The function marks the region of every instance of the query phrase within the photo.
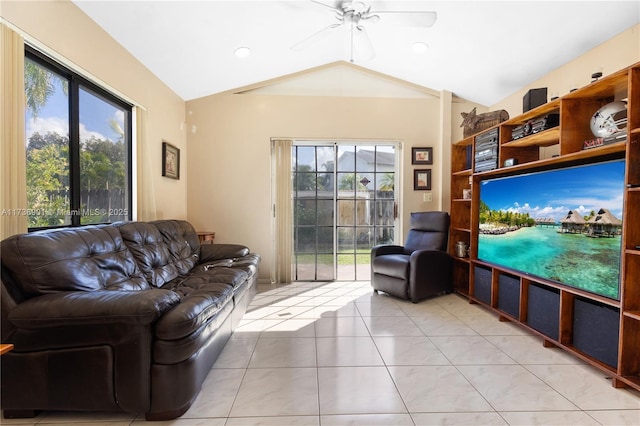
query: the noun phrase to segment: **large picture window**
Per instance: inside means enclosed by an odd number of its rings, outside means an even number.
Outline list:
[[[131,134],[131,106],[107,91],[32,49],[27,47],[25,59],[26,133],[27,204],[28,226],[30,230],[53,227],[70,226],[111,222],[131,219],[132,184],[131,179]]]

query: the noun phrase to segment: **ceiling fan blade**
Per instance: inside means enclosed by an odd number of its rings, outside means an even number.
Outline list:
[[[367,32],[365,26],[356,26],[353,28],[352,35],[351,62],[359,62],[371,60],[375,58],[375,50]]]
[[[340,8],[336,6],[338,2],[328,2],[317,0],[310,0],[311,2],[319,5],[324,6],[331,9],[335,11],[340,11]]]
[[[380,22],[385,24],[406,26],[415,27],[429,27],[433,26],[437,19],[437,13],[432,11],[372,11],[371,14],[380,16]]]
[[[342,26],[342,23],[335,23],[323,28],[291,46],[291,49],[295,51],[301,51],[312,45],[317,43],[326,38],[338,28]]]

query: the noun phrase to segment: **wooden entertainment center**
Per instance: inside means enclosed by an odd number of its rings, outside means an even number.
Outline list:
[[[498,313],[501,320],[517,322],[542,338],[544,346],[556,346],[568,351],[611,376],[615,387],[632,387],[640,391],[640,62],[604,77],[570,93],[453,144],[452,151],[450,254],[454,257],[454,290],[468,298],[471,303],[478,303]],[[485,179],[622,158],[626,159],[619,301],[486,262],[478,260],[480,182]],[[584,141],[595,139],[589,126],[592,116],[603,105],[623,99],[627,101],[627,138],[611,144],[583,150]],[[499,132],[497,168],[474,173],[474,155],[476,151],[476,138],[495,128]],[[512,141],[512,130],[547,114],[559,114],[559,125]],[[469,247],[469,256],[456,257],[456,244],[461,241]],[[514,159],[517,164],[505,167],[505,159]]]

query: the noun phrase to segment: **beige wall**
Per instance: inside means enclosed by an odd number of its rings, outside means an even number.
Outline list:
[[[161,146],[163,138],[180,148],[183,158],[187,158],[186,133],[180,126],[184,121],[184,101],[171,90],[73,4],[69,1],[24,1],[2,0],[0,12],[3,19],[26,38],[56,56],[78,72],[87,74],[148,111],[148,140],[151,144],[151,163],[154,168],[154,183],[158,218],[187,218],[186,188],[187,184],[186,174],[180,181],[161,177]],[[181,163],[186,166],[186,159]]]
[[[568,93],[573,86],[582,87],[590,84],[592,72],[598,68],[602,68],[603,75],[605,76],[640,61],[640,25],[636,25],[605,42],[581,56],[556,69],[495,104],[489,109],[506,109],[512,118],[522,113],[522,100],[527,91],[534,88],[548,87],[548,95],[553,93],[563,96]]]
[[[245,244],[264,257],[259,278],[268,279],[271,262],[271,196],[270,139],[280,137],[338,140],[403,140],[402,215],[408,224],[408,214],[413,211],[441,209],[443,169],[447,171],[444,178],[448,181],[448,162],[444,169],[441,158],[439,99],[405,99],[283,96],[246,94],[221,94],[186,102],[189,120],[197,125],[197,133],[188,135],[189,154],[188,163],[188,218],[198,229],[216,231],[216,242],[235,242]],[[423,191],[413,191],[413,175],[410,154],[413,146],[433,146],[435,159],[432,171],[433,202],[422,202]]]
[[[522,113],[522,100],[527,91],[534,88],[547,87],[548,100],[553,93],[563,97],[573,88],[583,87],[591,83],[591,73],[598,69],[602,69],[603,77],[640,61],[640,24],[628,29],[577,58],[569,62],[523,88],[492,106],[490,110],[503,109],[509,111],[511,118]],[[556,145],[540,149],[540,158],[549,158],[559,153],[559,147]]]

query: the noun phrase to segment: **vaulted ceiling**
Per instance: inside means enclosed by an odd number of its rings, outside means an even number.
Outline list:
[[[256,86],[263,82],[342,61],[354,63],[360,68],[437,91],[448,90],[460,97],[486,105],[490,105],[636,24],[640,21],[640,1],[361,1],[359,6],[379,11],[436,11],[438,20],[430,27],[395,25],[383,14],[378,22],[367,21],[363,23],[375,55],[371,58],[361,58],[365,45],[350,43],[350,31],[328,31],[328,37],[312,37],[313,43],[303,43],[302,49],[291,49],[298,43],[336,22],[336,14],[329,7],[343,2],[306,0],[284,1],[269,0],[127,1],[73,0],[75,4],[185,100]],[[299,92],[329,93],[338,82],[342,93],[352,93],[354,73],[348,72],[349,80],[344,79],[344,73],[325,72],[299,84]],[[233,52],[240,47],[249,47],[252,54],[243,58],[236,57]],[[422,53],[413,52],[412,45],[420,41],[429,47]]]

